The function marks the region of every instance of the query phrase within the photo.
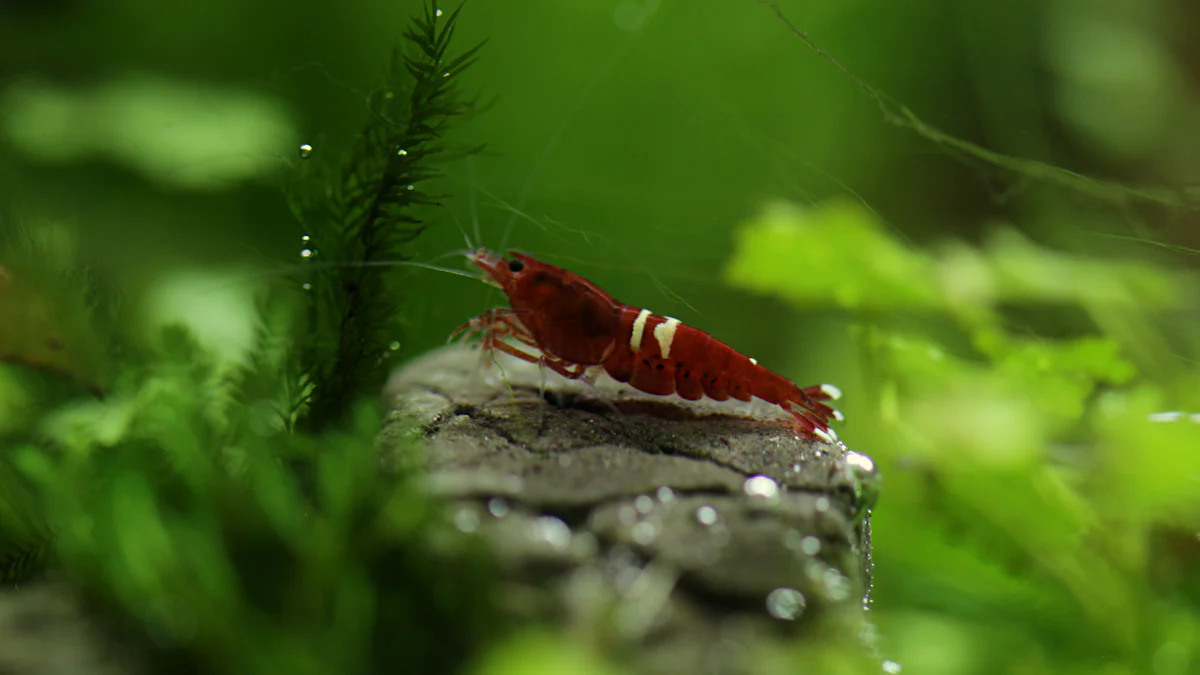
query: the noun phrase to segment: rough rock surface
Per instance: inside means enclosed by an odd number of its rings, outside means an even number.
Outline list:
[[[878,482],[870,459],[843,446],[797,437],[781,412],[773,406],[649,396],[603,377],[596,385],[563,379],[549,370],[503,356],[484,368],[479,351],[454,345],[426,355],[396,373],[386,390],[391,411],[385,442],[413,433],[427,438],[424,455],[415,459],[396,442],[384,461],[423,461],[432,488],[448,500],[458,529],[487,538],[510,581],[508,602],[515,615],[569,622],[585,630],[609,632],[637,652],[637,669],[643,673],[737,672],[747,665],[748,644],[801,630],[821,615],[862,616],[868,603],[871,573],[869,510]]]
[[[134,665],[97,631],[92,618],[85,612],[75,589],[66,583],[44,580],[21,588],[4,590],[0,595],[0,673],[28,675],[112,675],[135,672]]]

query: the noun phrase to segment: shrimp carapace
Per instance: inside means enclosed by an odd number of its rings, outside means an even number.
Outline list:
[[[827,424],[842,415],[824,403],[838,398],[841,391],[829,384],[802,388],[704,332],[671,318],[620,302],[588,280],[572,272],[514,251],[507,258],[480,248],[467,256],[487,274],[486,281],[500,288],[509,299],[510,307],[493,309],[459,327],[453,335],[481,333],[483,349],[501,351],[530,362],[542,364],[573,380],[599,370],[646,393],[661,395],[677,394],[687,400],[709,399],[751,401],[755,397],[779,406],[793,416],[800,428],[827,442],[837,438]],[[540,353],[530,353],[504,341],[508,337]]]

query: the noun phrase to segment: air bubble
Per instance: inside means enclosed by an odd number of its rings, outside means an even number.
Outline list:
[[[503,498],[495,497],[488,501],[487,507],[490,514],[497,518],[504,518],[509,512],[509,508],[507,502]]]
[[[889,675],[898,675],[902,670],[902,665],[896,661],[888,660],[884,660],[882,663],[882,670]]]
[[[631,527],[631,537],[637,543],[644,546],[652,543],[658,537],[658,529],[655,524],[649,521],[642,521]]]
[[[443,15],[443,11],[439,8],[435,10],[435,15],[436,17],[440,17]]]
[[[400,156],[408,156],[408,152],[405,148],[401,148],[397,150],[397,155]]]
[[[659,501],[665,504],[673,501],[675,496],[673,490],[667,486],[660,486],[656,492],[656,496]]]
[[[300,159],[307,159],[311,156],[314,151],[313,146],[306,143],[299,146],[299,152],[298,152]]]
[[[709,505],[703,505],[698,507],[695,513],[696,520],[701,524],[706,526],[710,526],[716,523],[718,519],[718,514],[715,508]]]
[[[408,184],[405,188],[406,190],[411,191],[415,189],[415,186],[412,184]]]
[[[305,234],[301,236],[301,240],[304,242],[309,242],[311,238],[310,235]]]
[[[394,341],[389,344],[389,351],[396,351],[400,349],[401,345],[400,341]]]
[[[625,505],[618,510],[618,518],[621,523],[626,526],[631,526],[638,521],[638,516],[637,511],[633,506]]]
[[[843,575],[836,569],[830,567],[823,571],[823,582],[829,599],[836,602],[844,600],[849,596],[850,590],[850,584],[848,578]]]
[[[313,250],[307,248],[300,251],[300,257],[305,258],[311,258],[314,254]]]
[[[853,451],[848,451],[845,455],[845,460],[853,469],[869,474],[875,471],[875,465],[872,459],[867,455]]]
[[[822,513],[827,512],[831,507],[831,502],[826,496],[816,498],[814,506],[815,510]]]
[[[766,599],[766,607],[769,614],[776,619],[792,621],[802,614],[806,607],[806,602],[802,593],[795,589],[783,587],[775,589],[769,593]]]
[[[653,499],[647,495],[639,495],[634,501],[634,505],[637,511],[643,514],[648,514],[652,512],[654,507]]]
[[[461,531],[465,533],[472,533],[476,531],[480,523],[479,516],[473,509],[464,507],[460,509],[455,513],[454,520],[456,527]]]
[[[816,537],[810,535],[803,538],[800,543],[800,549],[806,554],[812,556],[818,554],[821,549],[821,541]]]
[[[303,290],[311,290],[312,286],[312,284],[308,282],[304,282],[301,286]]]
[[[556,549],[562,550],[569,546],[571,537],[571,530],[562,520],[554,516],[544,516],[537,519],[532,526],[532,535],[537,539],[547,543]]]
[[[779,492],[779,487],[775,480],[765,475],[755,475],[745,480],[743,484],[743,490],[747,496],[768,498],[768,499],[777,497]]]

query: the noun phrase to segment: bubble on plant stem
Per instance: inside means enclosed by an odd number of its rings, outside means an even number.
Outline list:
[[[897,675],[902,672],[902,665],[896,661],[888,660],[884,660],[882,663],[882,671],[891,675]]]
[[[311,290],[312,286],[310,282],[306,282],[302,284],[302,289],[308,291],[306,290]]]
[[[300,256],[303,258],[311,258],[314,254],[313,250],[307,248],[300,251]]]
[[[308,242],[311,238],[309,234],[305,234],[301,236],[301,240],[304,242]]]
[[[408,152],[405,148],[399,148],[397,151],[397,155],[400,156],[407,156]]]
[[[312,154],[314,150],[311,144],[306,143],[299,146],[299,157],[302,159],[308,159]]]
[[[443,15],[443,11],[439,8],[438,7],[435,11],[435,15],[436,17],[440,17]]]
[[[400,341],[394,341],[389,344],[389,351],[396,351],[400,349],[401,345]]]
[[[415,186],[412,184],[408,184],[405,189],[410,191],[415,189]]]

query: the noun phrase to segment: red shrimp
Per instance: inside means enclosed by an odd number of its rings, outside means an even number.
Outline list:
[[[688,400],[708,399],[750,401],[753,396],[778,406],[793,416],[800,429],[828,443],[838,438],[828,425],[831,418],[841,420],[841,414],[822,402],[837,399],[841,393],[835,386],[825,384],[802,388],[702,331],[644,309],[624,304],[581,276],[513,250],[508,258],[480,248],[467,256],[488,275],[483,280],[504,290],[512,307],[492,309],[460,326],[451,336],[483,334],[482,345],[487,350],[496,349],[527,361],[544,365],[569,379],[593,378],[601,371],[646,393],[658,395],[676,394]],[[508,337],[541,353],[533,355],[503,340]]]

